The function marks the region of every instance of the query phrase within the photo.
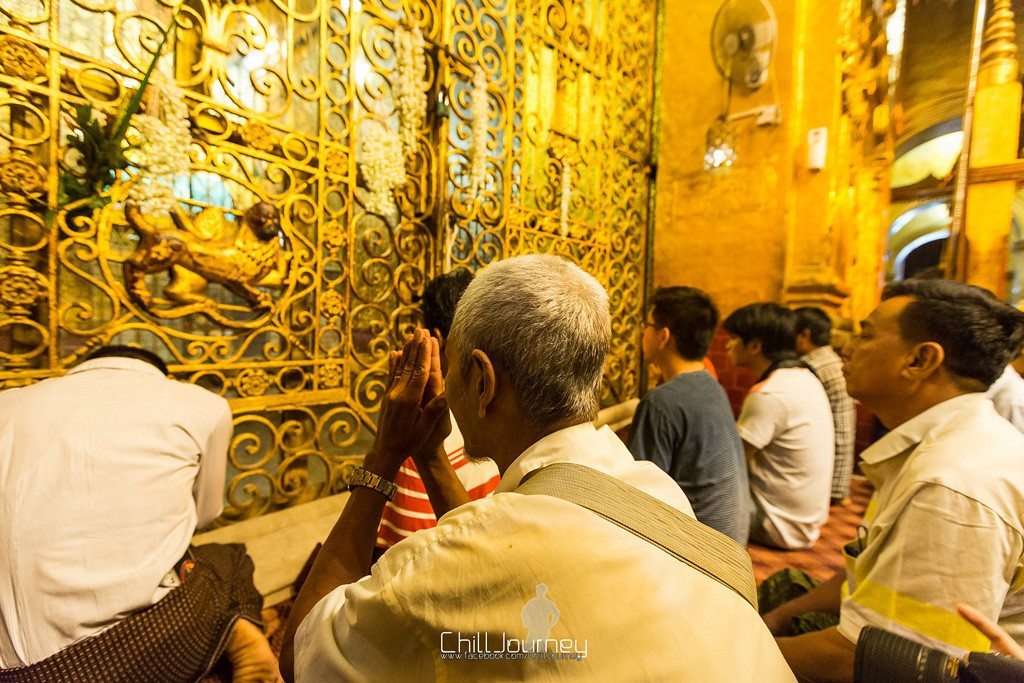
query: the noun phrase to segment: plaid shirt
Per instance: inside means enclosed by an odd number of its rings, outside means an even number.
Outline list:
[[[812,368],[822,383],[829,400],[833,417],[835,433],[835,457],[831,497],[835,500],[844,499],[849,495],[849,485],[854,462],[855,420],[854,403],[847,393],[845,379],[842,373],[842,360],[830,346],[823,346],[803,356],[802,360]]]

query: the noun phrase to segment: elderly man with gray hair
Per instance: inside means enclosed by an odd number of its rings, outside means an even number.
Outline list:
[[[794,680],[779,651],[751,603],[750,561],[731,540],[694,521],[688,502],[674,481],[650,462],[636,462],[610,429],[593,427],[610,333],[608,296],[596,280],[574,265],[552,256],[522,256],[490,265],[478,275],[460,300],[446,349],[449,371],[442,381],[438,345],[424,330],[418,330],[400,354],[392,353],[388,387],[380,409],[377,438],[351,481],[355,487],[296,600],[285,635],[281,673],[297,680],[410,680],[556,677],[621,680]],[[416,533],[389,549],[371,569],[370,561],[377,525],[398,468],[406,457],[434,458],[447,431],[449,406],[463,433],[468,457],[493,459],[503,477],[494,496],[461,505],[442,517],[435,528]],[[436,497],[454,491],[458,480],[436,467],[431,492]]]

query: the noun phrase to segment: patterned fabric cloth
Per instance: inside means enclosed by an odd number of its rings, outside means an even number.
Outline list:
[[[136,683],[140,681],[158,681],[168,683],[195,681],[206,674],[223,652],[230,631],[237,619],[244,618],[261,626],[262,597],[253,584],[253,564],[242,544],[211,544],[191,548],[195,564],[183,577],[183,583],[155,605],[123,620],[98,635],[78,641],[46,659],[28,666],[0,671],[0,683],[72,683],[102,681],[106,683]]]
[[[388,502],[383,512],[381,523],[378,530],[376,544],[378,552],[389,548],[417,531],[432,528],[438,523],[424,484],[411,457],[401,467],[395,481],[397,492],[393,501]],[[463,438],[452,415],[451,421],[452,431],[444,442],[444,447],[453,468],[471,500],[478,500],[491,494],[499,483],[500,476],[495,464],[489,460],[472,462],[466,458]]]
[[[855,410],[853,401],[847,393],[845,379],[842,373],[842,360],[831,347],[825,346],[814,350],[802,357],[819,378],[828,396],[833,418],[835,434],[835,459],[831,495],[833,503],[843,500],[849,496],[850,479],[854,464],[855,426]]]
[[[768,577],[758,588],[759,612],[763,615],[786,603],[807,593],[821,583],[804,572],[793,569],[783,569]],[[838,625],[840,618],[836,615],[818,612],[809,612],[793,618],[790,624],[790,635],[800,635],[821,630]]]

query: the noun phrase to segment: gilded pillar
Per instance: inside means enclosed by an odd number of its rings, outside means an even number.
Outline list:
[[[842,0],[830,3],[811,3],[805,7],[809,37],[801,71],[805,76],[803,106],[791,113],[803,117],[792,129],[794,156],[794,201],[788,217],[790,237],[784,300],[790,306],[817,305],[841,317],[861,318],[875,305],[878,296],[885,236],[885,216],[889,193],[887,169],[893,159],[889,117],[889,61],[886,49],[886,20],[892,9],[890,2],[880,6],[861,0]],[[807,167],[808,132],[821,126],[828,129],[828,148],[824,169],[817,170]]]
[[[1022,89],[1018,80],[1018,67],[1014,17],[1010,0],[995,0],[992,13],[986,25],[975,99],[970,161],[971,169],[1016,161],[1021,109]],[[967,282],[985,287],[1002,297],[1005,289],[1005,274],[1012,205],[1016,188],[1015,180],[968,184],[963,241],[958,275]]]

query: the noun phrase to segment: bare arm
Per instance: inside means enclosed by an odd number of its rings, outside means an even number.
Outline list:
[[[777,638],[776,641],[784,657],[798,680],[834,683],[848,683],[853,680],[856,645],[839,633],[837,628],[833,627],[827,629],[795,637]]]
[[[447,405],[442,395],[435,393],[441,385],[440,371],[435,378],[431,367],[439,367],[437,342],[423,330],[417,330],[398,359],[392,354],[393,368],[378,417],[378,432],[373,446],[365,457],[363,467],[390,481],[394,479],[406,454],[436,449],[448,433],[442,417],[447,414]],[[284,634],[281,655],[281,672],[288,682],[294,679],[295,634],[303,620],[322,598],[337,588],[357,581],[369,574],[373,547],[386,499],[380,492],[360,487],[353,491],[340,517],[321,549],[291,611]]]
[[[338,521],[331,531],[315,560],[308,576],[296,598],[285,629],[280,659],[282,674],[286,680],[292,681],[294,674],[294,636],[302,621],[322,598],[338,587],[357,581],[370,573],[371,556],[386,499],[380,492],[360,487],[353,490]],[[368,471],[382,472],[367,465]]]
[[[454,470],[442,445],[432,457],[427,458],[415,457],[416,466],[428,495],[432,507],[437,518],[466,503],[470,502],[471,498]]]
[[[807,593],[782,605],[762,617],[774,636],[786,636],[791,619],[802,614],[810,612],[820,612],[838,615],[840,610],[841,596],[841,587],[845,580],[845,572],[839,571],[832,577]]]

